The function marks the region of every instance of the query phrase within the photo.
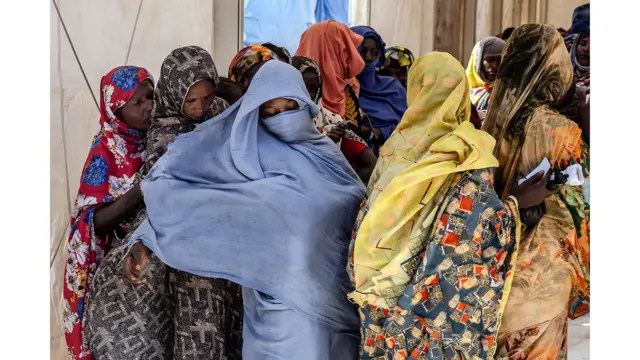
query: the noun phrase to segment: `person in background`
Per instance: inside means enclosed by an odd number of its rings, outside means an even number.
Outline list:
[[[305,56],[314,60],[320,69],[322,96],[320,114],[323,118],[323,123],[330,124],[338,124],[336,130],[342,141],[341,148],[343,153],[362,181],[366,184],[376,163],[377,158],[371,149],[357,139],[348,137],[347,128],[358,134],[362,117],[357,96],[359,92],[359,84],[355,76],[359,74],[365,66],[357,48],[362,43],[363,37],[349,30],[346,25],[332,20],[327,20],[313,25],[302,34],[296,56]]]
[[[375,69],[380,75],[393,77],[397,79],[403,86],[406,90],[407,84],[407,78],[408,72],[414,62],[414,56],[410,50],[401,46],[396,46],[385,49],[385,57],[384,64]]]
[[[89,331],[91,335],[91,346],[98,359],[155,358],[167,358],[176,360],[221,358],[240,359],[242,344],[242,306],[241,287],[227,280],[201,277],[168,267],[157,257],[152,255],[140,244],[132,248],[126,243],[104,259],[94,282],[96,292],[89,310]],[[219,81],[216,67],[211,56],[206,50],[196,46],[187,46],[173,50],[163,62],[155,94],[156,103],[147,137],[145,167],[150,171],[177,138],[193,131],[200,124],[223,112],[228,106],[227,102],[217,96]],[[191,330],[199,325],[216,335],[203,338]],[[137,223],[143,222],[147,215],[146,210]]]
[[[519,209],[539,205],[552,191],[545,188],[548,177],[539,174],[515,190],[508,199],[501,201],[492,184],[493,169],[499,165],[492,153],[495,141],[488,133],[476,129],[469,121],[470,113],[469,88],[462,65],[448,53],[432,52],[419,58],[409,72],[408,85],[408,109],[398,127],[382,148],[379,161],[368,187],[366,199],[357,218],[352,235],[348,268],[355,291],[348,295],[360,308],[361,328],[361,359],[492,359],[501,316],[517,256],[520,230]]]
[[[582,5],[575,8],[572,17],[572,24],[568,32],[567,36],[572,37],[576,37],[576,36],[590,27],[590,2]]]
[[[558,28],[557,30],[561,35],[564,38],[568,33],[568,31],[566,29],[562,28]]]
[[[488,109],[494,82],[498,72],[502,56],[502,51],[505,45],[505,41],[496,37],[488,37],[479,41],[474,47],[466,70],[466,74],[471,87],[471,102],[478,111],[486,112]]]
[[[568,318],[576,318],[588,312],[590,295],[589,278],[589,206],[585,199],[578,175],[574,173],[574,184],[558,184],[559,193],[549,196],[537,210],[541,216],[536,224],[528,225],[523,231],[512,287],[506,303],[498,336],[497,358],[523,359],[527,358],[566,359]],[[585,160],[589,148],[582,140],[579,126],[551,108],[571,89],[573,78],[571,59],[559,33],[552,26],[537,24],[526,24],[515,30],[503,53],[503,58],[494,88],[492,101],[482,127],[497,140],[497,144],[494,152],[500,164],[494,178],[496,190],[504,200],[517,182],[535,169],[546,158],[550,164],[550,172],[562,171],[571,165],[581,165],[584,178],[588,176],[588,167]]]
[[[361,124],[361,135],[365,138],[375,154],[395,129],[407,108],[406,90],[398,80],[392,77],[379,75],[375,68],[385,63],[385,57],[384,53],[385,43],[375,30],[367,26],[357,26],[350,29],[365,38],[360,46],[359,51],[365,63],[365,67],[357,77],[360,84],[360,94],[359,99],[361,108],[370,120],[371,124]]]
[[[67,244],[68,260],[65,269],[63,312],[64,330],[70,357],[79,360],[93,359],[86,333],[86,318],[85,310],[89,304],[92,282],[96,269],[105,256],[131,229],[131,223],[136,213],[144,204],[139,183],[143,162],[144,145],[153,107],[153,80],[146,69],[134,66],[121,66],[112,70],[100,80],[100,128],[92,143],[83,170],[70,224],[71,228]]]
[[[555,108],[563,115],[569,119],[576,122],[582,130],[582,137],[585,142],[589,144],[590,136],[590,108],[589,104],[590,84],[590,47],[589,28],[585,31],[580,33],[569,49],[574,72],[574,79],[571,88],[567,94]]]
[[[265,62],[273,59],[280,60],[280,58],[269,48],[259,44],[253,44],[241,49],[232,60],[229,67],[228,76],[229,79],[238,83],[247,89],[253,77]]]
[[[321,113],[314,119],[317,130],[332,139],[340,148],[343,154],[347,158],[357,158],[357,154],[352,154],[367,143],[351,129],[342,125],[343,123],[340,117],[334,116],[325,116]],[[301,72],[306,88],[312,99],[317,105],[321,106],[322,97],[322,76],[319,66],[310,58],[303,56],[294,56],[291,64]],[[351,165],[357,168],[357,163]]]
[[[284,47],[279,46],[269,42],[262,42],[264,43],[260,43],[256,44],[256,45],[264,47],[270,50],[277,56],[279,60],[289,64],[291,64],[292,58],[288,50]]]
[[[346,296],[350,284],[345,269],[350,231],[360,202],[364,194],[364,186],[332,141],[316,130],[313,121],[319,110],[307,92],[301,75],[293,66],[270,60],[256,74],[245,96],[220,117],[205,123],[195,131],[177,139],[142,184],[149,218],[131,235],[131,241],[141,241],[171,267],[205,276],[225,278],[243,285],[244,317],[242,358],[246,360],[274,359],[351,360],[357,356],[358,330],[357,312]],[[201,325],[193,329],[195,334],[207,328]]]
[[[495,37],[497,37],[505,41],[505,42],[510,38],[512,34],[515,29],[514,27],[507,27],[502,33],[497,36]]]
[[[216,95],[229,103],[229,105],[232,105],[243,96],[247,89],[239,83],[231,80],[225,77],[219,77],[219,84],[216,90]]]
[[[578,36],[572,45],[570,51],[571,59],[574,70],[574,79],[576,87],[575,90],[578,94],[590,90],[590,30],[588,27],[587,29],[578,34]]]

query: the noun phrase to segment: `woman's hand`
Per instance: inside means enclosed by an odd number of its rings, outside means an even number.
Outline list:
[[[136,242],[131,248],[124,259],[123,266],[123,270],[122,274],[125,281],[132,284],[137,285],[144,284],[147,280],[140,277],[148,261],[150,254],[149,249],[141,242]]]
[[[548,171],[545,176],[544,171],[541,171],[525,181],[520,185],[512,189],[512,194],[518,201],[519,208],[524,209],[530,208],[539,205],[548,197],[559,192],[559,189],[550,190],[546,187],[551,175],[551,171]]]
[[[337,143],[344,137],[345,133],[345,125],[341,124],[334,126],[327,132],[327,136],[332,139],[335,143]]]
[[[97,209],[94,214],[94,231],[99,236],[111,233],[114,230],[125,220],[135,215],[138,208],[144,201],[139,182],[114,202]]]

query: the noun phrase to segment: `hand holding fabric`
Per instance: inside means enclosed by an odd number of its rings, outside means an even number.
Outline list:
[[[552,190],[547,189],[547,183],[548,183],[552,172],[548,171],[545,175],[545,171],[541,171],[514,188],[511,195],[517,199],[519,207],[523,209],[531,208],[540,204],[548,197],[559,192],[559,187]]]

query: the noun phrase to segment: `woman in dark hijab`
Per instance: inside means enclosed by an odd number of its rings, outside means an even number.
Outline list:
[[[406,90],[398,80],[392,77],[379,75],[375,69],[385,63],[384,51],[385,44],[381,37],[373,28],[366,26],[357,26],[350,29],[365,38],[359,47],[359,51],[365,63],[365,68],[356,76],[361,85],[359,99],[361,108],[371,120],[371,126],[361,125],[361,134],[377,156],[379,149],[394,131],[407,108],[407,97]]]
[[[111,251],[96,274],[94,302],[89,309],[90,345],[97,359],[159,358],[172,359],[240,359],[242,345],[242,300],[240,287],[226,280],[199,277],[167,267],[140,244],[129,250],[126,245]],[[219,81],[215,65],[208,51],[196,46],[175,49],[163,62],[160,77],[155,92],[156,105],[147,139],[145,164],[147,172],[167,150],[168,146],[180,135],[193,131],[196,125],[221,113],[228,107],[228,103],[215,95]],[[138,214],[138,224],[146,218],[146,210]],[[204,338],[195,330],[195,326],[206,330]]]

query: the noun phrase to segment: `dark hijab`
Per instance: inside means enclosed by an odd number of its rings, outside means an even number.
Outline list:
[[[318,105],[321,98],[322,86],[322,79],[320,69],[316,62],[312,59],[308,57],[304,56],[294,56],[292,59],[292,64],[295,68],[299,70],[301,74],[310,68],[314,73],[318,81],[319,87],[317,92],[313,94],[310,94],[311,99]]]
[[[211,118],[225,110],[228,106],[227,102],[219,97],[215,98],[209,110],[201,119],[193,120],[187,117],[183,112],[184,101],[192,85],[203,80],[210,80],[216,88],[219,83],[217,70],[210,54],[204,49],[197,46],[188,46],[176,49],[169,54],[162,64],[160,75],[155,91],[155,102],[156,106],[152,115],[152,122],[148,134],[146,150],[146,164],[148,170],[167,151],[167,147],[178,135],[192,131],[198,123]]]

